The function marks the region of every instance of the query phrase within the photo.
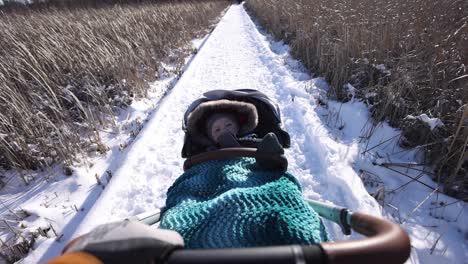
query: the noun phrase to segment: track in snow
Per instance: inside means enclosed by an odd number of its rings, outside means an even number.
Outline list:
[[[203,93],[215,89],[228,89],[253,88],[263,92],[279,104],[282,114],[284,126],[291,136],[292,146],[286,152],[289,162],[289,171],[297,177],[301,183],[306,197],[347,207],[354,211],[359,211],[381,216],[381,210],[378,204],[366,191],[361,180],[352,167],[358,153],[357,143],[351,142],[345,143],[335,140],[317,113],[314,94],[320,92],[321,79],[313,79],[304,72],[297,63],[289,58],[284,46],[270,42],[258,30],[241,5],[234,5],[227,12],[176,85],[160,103],[145,126],[129,149],[124,160],[118,169],[114,171],[112,180],[95,203],[82,222],[73,227],[74,233],[66,236],[70,238],[88,231],[97,225],[135,215],[164,205],[166,191],[182,172],[183,160],[180,155],[183,143],[183,133],[181,129],[181,121],[186,107]],[[48,250],[40,262],[58,254],[63,247],[62,243],[55,243]],[[337,240],[345,239],[337,226],[328,224],[331,237]]]
[[[338,143],[332,139],[315,111],[312,96],[304,92],[305,81],[310,81],[310,77],[302,73],[292,71],[286,66],[282,56],[271,51],[268,41],[259,32],[241,5],[235,5],[230,8],[182,77],[167,97],[163,100],[146,126],[140,133],[128,153],[125,162],[114,174],[113,179],[81,225],[78,233],[85,232],[97,224],[119,219],[164,205],[166,192],[172,183],[182,172],[183,161],[180,155],[183,143],[183,133],[181,129],[181,120],[186,107],[204,92],[215,89],[228,89],[251,88],[260,90],[272,98],[280,105],[286,130],[290,132],[293,140],[291,149],[287,151],[291,172],[299,178],[307,197],[328,201],[361,211],[378,214],[379,206],[366,192],[360,180],[348,162],[355,151],[347,145]]]
[[[360,211],[379,214],[379,207],[373,198],[368,195],[357,175],[348,163],[349,147],[336,142],[331,138],[314,110],[312,96],[304,92],[304,84],[311,78],[304,73],[291,71],[285,64],[284,57],[273,52],[268,41],[258,30],[244,9],[242,5],[234,5],[229,9],[175,86],[157,107],[150,120],[139,134],[126,155],[126,159],[114,173],[111,181],[71,237],[81,234],[100,224],[117,220],[165,205],[165,193],[172,183],[182,172],[183,160],[180,155],[183,144],[183,132],[181,128],[181,121],[187,106],[204,92],[215,89],[232,89],[249,88],[260,90],[279,104],[285,128],[290,134],[292,139],[291,149],[286,151],[290,170],[300,180],[306,197],[330,202]],[[59,253],[64,244],[52,244],[41,262]],[[341,235],[339,228],[329,224],[332,237],[338,239]],[[338,175],[345,168],[348,175]]]

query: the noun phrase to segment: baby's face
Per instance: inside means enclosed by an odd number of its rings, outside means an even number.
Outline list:
[[[211,136],[216,143],[217,143],[220,136],[221,135],[225,132],[229,132],[233,135],[237,135],[237,134],[239,130],[239,125],[232,118],[226,117],[220,117],[214,121],[212,126],[211,127]]]

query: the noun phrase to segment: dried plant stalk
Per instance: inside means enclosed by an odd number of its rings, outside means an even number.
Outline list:
[[[114,124],[114,108],[125,107],[136,97],[145,95],[149,87],[148,82],[155,80],[163,62],[180,66],[191,49],[188,44],[190,40],[205,32],[230,2],[218,0],[190,1],[86,1],[53,1],[26,7],[9,6],[0,10],[0,167],[7,168],[15,167],[32,169],[61,161],[72,162],[72,158],[90,143],[98,143],[97,129]]]
[[[356,89],[357,96],[370,105],[375,123],[386,121],[403,130],[402,145],[410,147],[424,146],[428,163],[434,164],[438,175],[435,179],[448,184],[451,188],[444,188],[449,194],[468,198],[468,162],[465,158],[467,133],[464,132],[467,124],[463,122],[463,130],[458,131],[463,112],[463,107],[468,101],[468,72],[466,68],[468,64],[468,2],[463,0],[417,0],[413,1],[399,0],[392,1],[374,0],[287,0],[283,1],[265,0],[250,0],[246,2],[247,8],[265,28],[275,36],[290,45],[292,55],[301,60],[312,73],[324,76],[331,83],[330,96],[343,101],[349,100],[351,95],[345,85],[349,83]],[[422,114],[439,119],[445,124],[432,130],[427,124],[416,118],[406,118],[410,115],[417,117]]]

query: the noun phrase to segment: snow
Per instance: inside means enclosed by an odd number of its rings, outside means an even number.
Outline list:
[[[345,104],[325,98],[328,85],[322,78],[311,78],[300,63],[290,57],[288,47],[259,31],[241,5],[232,5],[210,36],[205,39],[196,56],[191,59],[184,73],[173,88],[147,102],[148,108],[135,102],[127,116],[121,116],[117,122],[132,127],[128,120],[136,120],[135,116],[146,109],[149,116],[136,127],[141,130],[134,139],[119,139],[120,130],[109,133],[108,138],[114,142],[104,158],[98,156],[90,163],[76,167],[73,176],[57,176],[48,183],[37,181],[26,190],[18,190],[19,195],[1,196],[3,203],[8,198],[10,208],[22,207],[35,214],[37,222],[54,218],[53,224],[61,236],[60,240],[41,238],[37,246],[22,263],[40,263],[57,255],[70,239],[86,232],[100,224],[118,220],[163,206],[167,189],[182,172],[183,161],[180,155],[183,142],[181,120],[186,107],[204,92],[214,89],[228,89],[251,88],[261,90],[279,104],[285,129],[291,134],[292,144],[286,152],[289,163],[289,171],[297,177],[302,185],[305,197],[346,207],[352,210],[384,217],[400,224],[410,235],[413,248],[410,263],[463,263],[468,257],[468,229],[466,222],[468,211],[464,203],[434,191],[438,187],[429,177],[431,170],[419,165],[420,152],[398,148],[399,132],[385,123],[373,124],[367,106],[353,98]],[[337,225],[326,223],[333,240],[350,239],[344,236]],[[95,173],[103,182],[102,187],[96,184]],[[107,182],[106,171],[111,171],[112,179]],[[60,174],[60,167],[49,173]],[[126,147],[119,149],[122,140]],[[46,207],[41,205],[44,201],[50,205]],[[357,239],[359,235],[352,235],[351,239]]]
[[[345,86],[345,88],[348,94],[348,98],[349,96],[351,100],[355,98],[356,92],[356,88],[351,85],[352,84],[347,83]]]
[[[426,114],[422,114],[420,115],[415,117],[411,115],[409,115],[405,118],[410,119],[416,119],[420,120],[425,123],[429,126],[431,130],[433,130],[437,127],[442,126],[444,126],[443,122],[439,119],[437,118],[429,118]]]
[[[374,65],[374,67],[380,71],[380,72],[385,74],[389,76],[390,74],[391,76],[391,73],[386,67],[384,64],[377,64],[379,65]]]
[[[204,37],[197,39],[192,40],[192,44],[193,48],[199,50],[207,40],[209,35],[209,34],[205,35]]]

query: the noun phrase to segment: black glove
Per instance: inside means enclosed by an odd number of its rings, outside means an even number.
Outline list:
[[[228,132],[224,132],[224,133],[220,135],[218,139],[218,143],[221,148],[228,148],[239,147],[241,146],[237,140],[237,139],[235,136]]]
[[[173,250],[184,247],[183,239],[177,232],[170,230],[159,229],[149,226],[137,221],[130,221],[126,220],[120,222],[105,224],[97,227],[87,234],[80,238],[66,249],[64,253],[77,251],[86,252],[95,256],[103,262],[106,263],[126,264],[131,263],[163,263]]]
[[[274,133],[271,132],[264,136],[264,137],[259,144],[257,148],[257,152],[261,153],[265,153],[277,158],[276,160],[270,159],[256,159],[257,164],[261,167],[268,170],[277,170],[281,172],[285,172],[288,166],[288,162],[284,155],[284,149],[280,143],[277,137]]]

